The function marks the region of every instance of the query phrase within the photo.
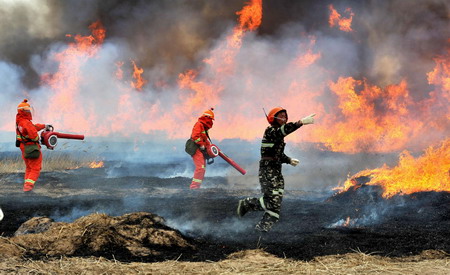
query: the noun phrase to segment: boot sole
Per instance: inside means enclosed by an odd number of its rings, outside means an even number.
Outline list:
[[[243,215],[241,211],[242,206],[243,202],[243,200],[239,200],[238,206],[236,212],[239,217],[243,217]]]

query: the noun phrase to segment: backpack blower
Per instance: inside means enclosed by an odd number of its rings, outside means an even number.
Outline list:
[[[237,170],[243,175],[247,174],[246,173],[246,170],[241,167],[234,161],[230,158],[224,153],[215,145],[214,144],[210,144],[206,149],[207,154],[210,158],[214,158],[218,156],[219,156],[227,162]]]
[[[50,126],[50,127],[41,133],[41,144],[45,145],[48,149],[53,150],[56,146],[58,142],[58,138],[84,140],[84,135],[69,134],[56,132],[52,131],[54,130],[53,126]]]

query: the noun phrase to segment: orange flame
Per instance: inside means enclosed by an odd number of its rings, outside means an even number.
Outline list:
[[[352,219],[348,216],[342,226],[345,227],[349,227],[351,220]]]
[[[239,25],[234,28],[232,35],[228,36],[225,44],[213,51],[211,57],[204,60],[204,63],[209,65],[214,74],[212,79],[197,80],[198,72],[195,70],[189,70],[185,73],[180,74],[178,83],[181,89],[190,89],[196,92],[194,95],[182,95],[182,101],[185,102],[183,108],[185,112],[190,112],[196,110],[204,104],[206,97],[209,105],[214,106],[219,102],[219,96],[223,88],[222,82],[224,78],[234,72],[234,65],[235,57],[240,48],[245,31],[253,31],[262,23],[262,0],[251,0],[242,10],[237,12]]]
[[[190,70],[185,73],[179,75],[178,83],[181,89],[185,89],[187,88],[196,91],[196,95],[187,99],[186,104],[189,106],[201,106],[204,102],[207,97],[209,102],[218,102],[218,97],[215,92],[222,90],[217,87],[215,88],[208,84],[200,81],[194,81],[197,76],[197,72],[193,70]]]
[[[358,173],[353,176],[345,182],[343,187],[339,187],[340,192],[344,192],[355,186],[357,182],[357,178],[365,176],[371,179],[366,185],[377,185],[383,188],[383,198],[389,198],[395,195],[411,194],[416,192],[435,191],[443,191],[450,192],[450,139],[446,139],[439,148],[429,147],[422,156],[416,159],[406,150],[400,156],[399,165],[393,168],[389,168],[385,165],[381,168],[370,170],[365,170]]]
[[[305,50],[300,49],[301,53],[294,61],[293,64],[294,64],[300,68],[306,68],[313,64],[318,60],[320,59],[322,55],[319,51],[319,53],[314,53],[313,48],[316,42],[316,38],[312,37],[309,43],[309,44]]]
[[[329,5],[329,6],[330,13],[329,20],[330,27],[339,26],[339,29],[346,32],[350,32],[353,31],[351,27],[352,21],[354,14],[350,8],[347,8],[346,11],[349,15],[349,17],[347,18],[342,18],[340,14],[334,9],[333,5]]]
[[[371,152],[385,152],[397,150],[404,148],[411,138],[419,134],[423,123],[408,111],[408,107],[415,107],[415,103],[410,99],[406,81],[402,81],[399,85],[392,85],[382,89],[376,86],[371,86],[365,81],[360,81],[350,78],[339,78],[337,82],[329,84],[330,89],[337,98],[338,103],[334,110],[324,118],[320,125],[313,130],[313,139],[322,141],[327,148],[333,151],[337,151],[354,153],[362,151]]]
[[[131,86],[139,91],[141,91],[144,84],[145,85],[147,82],[146,80],[142,78],[142,74],[144,71],[142,68],[138,68],[135,62],[136,61],[132,61],[133,67],[133,77],[136,81],[131,83]]]
[[[442,88],[432,93],[432,98],[430,99],[436,107],[436,105],[442,110],[438,113],[446,114],[442,122],[443,127],[448,127],[450,119],[450,61],[450,47],[447,50],[447,55],[435,58],[436,67],[432,71],[427,74],[429,84],[435,85]],[[448,39],[449,44],[450,43],[450,39]]]
[[[96,168],[100,168],[104,167],[104,162],[102,161],[98,161],[100,162],[91,162],[89,165],[89,167],[94,169]]]
[[[63,125],[72,125],[79,129],[82,128],[87,129],[89,124],[87,119],[84,114],[79,112],[77,108],[82,103],[78,103],[75,96],[79,90],[79,85],[81,81],[81,65],[89,58],[96,54],[105,37],[106,32],[101,23],[98,21],[90,25],[89,28],[92,32],[92,35],[86,36],[76,35],[74,38],[76,42],[69,44],[67,49],[59,53],[55,54],[54,58],[59,62],[59,67],[57,72],[52,75],[48,74],[44,74],[41,81],[51,87],[55,94],[51,99],[50,105],[47,110],[48,114],[44,117],[58,121]],[[61,112],[61,106],[64,106],[65,113]]]
[[[253,31],[257,29],[261,24],[262,20],[262,0],[250,0],[252,1],[246,3],[247,5],[240,11],[236,12],[237,15],[239,15],[239,28],[243,30],[248,30]]]

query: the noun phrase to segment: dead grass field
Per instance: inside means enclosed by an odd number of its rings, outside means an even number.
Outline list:
[[[90,155],[82,156],[73,156],[69,154],[55,152],[50,155],[44,155],[43,159],[42,168],[42,172],[54,171],[58,171],[71,169],[75,169],[84,167],[88,167],[94,163],[97,162],[96,157]],[[1,163],[0,168],[0,173],[14,173],[23,172],[25,168],[24,163],[20,155],[12,157],[4,157],[0,159]]]
[[[400,217],[406,221],[399,224],[390,224],[389,231],[365,232],[345,232],[327,231],[310,239],[296,249],[290,251],[291,255],[283,257],[283,253],[273,254],[263,246],[256,246],[245,249],[232,247],[233,252],[218,260],[193,260],[178,250],[165,260],[155,262],[127,261],[114,256],[106,258],[89,254],[85,257],[61,255],[51,257],[44,255],[11,257],[4,254],[0,256],[0,274],[450,274],[450,258],[447,249],[440,250],[437,242],[425,247],[433,238],[415,238],[426,236],[428,231],[414,235],[395,235],[395,239],[386,239],[393,229],[398,233],[416,232],[418,227],[401,228],[414,222],[425,224],[430,223],[429,218],[422,221],[415,215],[405,217],[403,211]],[[61,206],[62,199],[74,195],[81,197],[87,194],[95,194],[98,209],[108,208],[101,201],[118,202],[113,200],[132,190],[145,193],[148,198],[143,205],[149,210],[156,209],[168,200],[166,196],[175,197],[180,194],[177,204],[172,205],[173,211],[178,211],[176,205],[183,209],[187,205],[192,205],[204,214],[206,220],[222,219],[217,214],[223,214],[224,218],[228,216],[226,209],[232,207],[237,197],[231,190],[229,194],[220,194],[214,189],[207,189],[198,194],[192,194],[180,187],[184,179],[134,178],[110,178],[108,184],[109,189],[97,189],[95,184],[105,178],[103,169],[80,169],[67,172],[43,173],[33,201],[20,195],[20,184],[16,187],[15,178],[19,175],[3,175],[0,182],[3,192],[2,197],[2,208],[8,213],[18,213],[29,216],[22,211],[36,209],[39,205],[41,212],[50,207]],[[318,218],[315,205],[294,201],[286,201],[285,209],[293,222],[299,214],[306,223],[307,214],[311,211],[311,222],[317,222]],[[361,251],[347,249],[346,253],[339,254],[335,252],[324,256],[316,256],[304,260],[306,251],[322,243],[320,240],[326,240],[326,246],[316,250],[331,248],[333,239],[341,247],[362,247]],[[62,170],[77,166],[86,167],[95,159],[82,160],[63,157],[48,159],[47,169],[59,170],[55,167],[63,167]],[[395,257],[376,248],[370,249],[362,241],[367,238],[374,238],[373,241],[387,240],[389,246],[403,245],[405,250],[399,250],[402,256]],[[297,224],[291,224],[286,221],[285,226],[296,230],[283,232],[289,236],[294,232],[302,232],[303,237],[313,233],[299,229]],[[439,205],[421,209],[429,214],[419,216],[428,217],[443,206]],[[403,251],[412,251],[415,246],[424,247],[420,253],[407,253]],[[438,213],[445,216],[439,217],[440,223],[446,222],[445,209]],[[297,209],[299,205],[305,213],[289,212],[290,208]],[[439,231],[435,236],[441,236],[444,243],[446,238],[445,231]],[[111,196],[106,200],[101,200],[100,195],[102,191]],[[25,208],[21,211],[18,205],[24,200],[28,200]],[[273,251],[278,244],[265,244]],[[288,252],[292,243],[282,244]],[[309,224],[301,223],[308,228],[313,228],[314,223]],[[1,236],[2,241],[8,242],[9,238]],[[22,164],[21,159],[16,159],[16,165]],[[231,199],[229,207],[224,198]],[[213,249],[220,249],[221,245],[217,244]],[[93,203],[86,196],[86,202]],[[324,201],[322,208],[328,206]],[[227,244],[230,248],[233,242]],[[351,245],[356,242],[359,246]],[[300,258],[299,253],[305,254]]]
[[[336,255],[317,257],[310,261],[298,261],[276,257],[262,250],[258,249],[237,252],[230,255],[227,259],[217,262],[184,262],[175,260],[152,263],[124,262],[93,257],[84,258],[76,257],[62,257],[58,259],[38,260],[12,258],[8,259],[2,258],[0,262],[0,270],[2,274],[8,273],[21,274],[450,274],[450,259],[445,252],[428,250],[416,256],[397,258],[391,258],[365,254],[360,252],[351,253],[343,255]]]

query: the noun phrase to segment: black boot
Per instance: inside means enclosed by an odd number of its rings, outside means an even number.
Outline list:
[[[249,210],[249,207],[247,201],[246,203],[246,199],[242,199],[244,200],[239,200],[237,208],[237,214],[239,217],[243,217]]]

